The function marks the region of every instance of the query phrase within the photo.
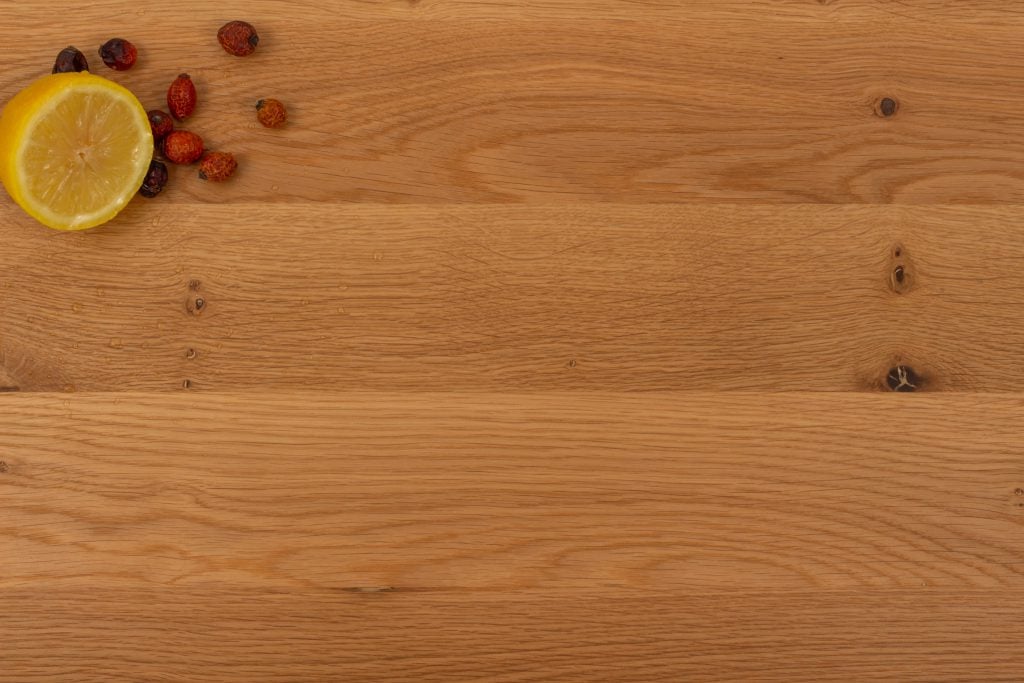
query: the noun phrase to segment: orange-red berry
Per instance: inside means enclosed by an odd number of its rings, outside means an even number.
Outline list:
[[[120,71],[128,70],[135,64],[137,57],[137,49],[132,43],[122,38],[112,38],[102,45],[99,49],[99,54],[105,65],[113,69]]]
[[[173,116],[179,120],[183,120],[193,113],[197,103],[197,92],[194,84],[188,74],[182,73],[174,80],[168,90],[167,97],[168,108]]]
[[[177,130],[170,133],[163,141],[164,156],[175,164],[187,165],[196,162],[203,155],[204,147],[201,137],[189,131]]]
[[[278,100],[270,98],[266,98],[258,101],[256,105],[257,113],[257,118],[262,125],[269,128],[280,128],[287,122],[287,112],[283,103]]]
[[[242,21],[231,21],[220,28],[218,32],[218,40],[225,51],[236,56],[246,56],[254,52],[259,43],[259,37],[254,27],[249,23]]]
[[[208,180],[214,182],[223,182],[232,176],[237,168],[237,162],[232,154],[223,152],[210,152],[205,155],[200,164],[198,175],[201,180]]]

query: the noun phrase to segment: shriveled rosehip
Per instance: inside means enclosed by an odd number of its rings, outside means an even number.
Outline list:
[[[161,141],[174,130],[174,123],[172,117],[168,114],[160,110],[151,110],[146,113],[150,123],[153,136],[155,141]]]
[[[205,155],[200,163],[199,171],[198,175],[201,180],[208,180],[214,182],[223,182],[232,176],[237,168],[237,162],[232,154],[223,152],[210,152]]]
[[[183,73],[178,76],[168,89],[167,98],[168,107],[171,113],[176,119],[183,120],[193,113],[197,103],[197,92],[194,84],[188,74]]]
[[[218,32],[218,40],[225,51],[236,56],[246,56],[254,52],[259,43],[259,37],[254,27],[249,23],[242,21],[231,21],[220,28]]]
[[[89,71],[89,66],[86,57],[82,52],[73,46],[69,46],[61,51],[56,58],[53,68],[52,73],[63,73]]]
[[[168,179],[168,170],[165,164],[157,160],[152,160],[148,171],[139,192],[143,196],[149,198],[156,197],[164,188]]]
[[[204,147],[201,137],[189,131],[175,130],[166,137],[163,142],[163,151],[166,158],[176,164],[187,165],[196,162],[203,155]]]
[[[260,123],[267,128],[278,128],[283,127],[287,120],[287,112],[283,103],[278,100],[272,98],[260,99],[256,104],[257,116]]]
[[[102,45],[99,49],[99,55],[106,66],[119,71],[124,71],[129,69],[135,64],[137,57],[137,48],[130,42],[121,38],[112,38]]]

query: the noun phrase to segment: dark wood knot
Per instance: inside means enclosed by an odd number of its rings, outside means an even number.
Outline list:
[[[914,370],[908,366],[903,365],[899,365],[892,368],[889,372],[886,379],[887,384],[892,391],[899,392],[912,392],[916,391],[920,388],[921,382],[920,378]]]
[[[897,101],[890,97],[884,97],[877,102],[876,107],[876,112],[880,117],[889,118],[895,115],[899,109],[899,105]]]

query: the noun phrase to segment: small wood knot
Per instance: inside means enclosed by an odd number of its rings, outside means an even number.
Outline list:
[[[894,116],[897,112],[899,107],[897,101],[894,99],[889,97],[885,97],[878,101],[876,108],[876,112],[883,118],[888,118]]]
[[[892,368],[887,375],[887,384],[892,391],[899,392],[912,392],[917,390],[920,385],[920,379],[915,371],[908,366],[903,365],[899,365]]]
[[[0,474],[6,473],[9,471],[9,467],[7,463],[4,461],[0,461]]]
[[[575,368],[577,365],[577,361],[575,359],[568,361],[568,367],[571,368]]]
[[[201,281],[197,279],[191,279],[188,284],[190,290],[195,291],[199,289],[201,285]]]
[[[192,387],[192,383],[190,379],[185,379],[182,384],[182,388],[186,390],[191,388]]]
[[[198,353],[194,348],[190,348],[186,350],[185,356],[187,360],[193,360],[198,357]]]
[[[1017,496],[1024,496],[1024,488],[1019,487],[1014,490],[1014,494]]]
[[[191,297],[186,300],[186,308],[189,313],[193,315],[199,315],[206,306],[205,298],[197,296],[198,297]]]
[[[910,291],[912,287],[912,277],[911,266],[906,258],[905,249],[900,245],[896,245],[891,252],[892,261],[890,261],[889,286],[892,291],[897,294],[902,294]]]

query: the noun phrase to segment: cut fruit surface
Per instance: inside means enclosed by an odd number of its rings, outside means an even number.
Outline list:
[[[6,106],[0,119],[0,179],[13,199],[28,213],[48,227],[61,230],[80,230],[106,223],[124,208],[141,186],[153,154],[153,139],[145,110],[129,90],[107,79],[84,72],[54,74],[40,79],[17,94]]]

